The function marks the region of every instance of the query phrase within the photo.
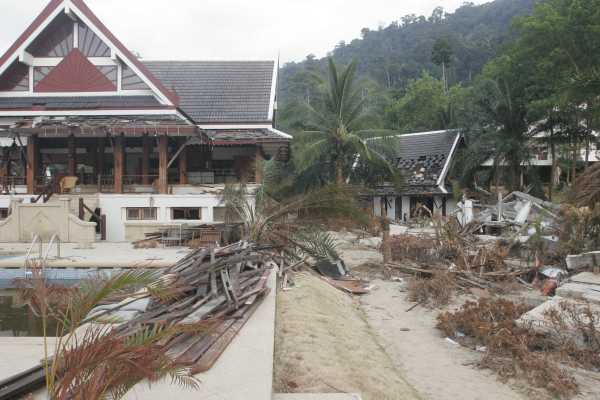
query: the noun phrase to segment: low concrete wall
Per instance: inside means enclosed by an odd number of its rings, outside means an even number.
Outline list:
[[[26,204],[19,201],[13,201],[11,205],[11,215],[6,219],[0,222],[0,242],[30,242],[37,233],[43,241],[49,241],[54,234],[57,234],[62,242],[74,242],[91,243],[95,241],[95,223],[82,221],[71,213],[69,199],[60,199],[56,202],[41,204]]]

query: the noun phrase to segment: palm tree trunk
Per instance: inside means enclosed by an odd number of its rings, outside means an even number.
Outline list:
[[[557,171],[558,161],[556,158],[556,148],[554,138],[554,129],[553,126],[550,130],[550,148],[552,161],[551,168],[551,180],[549,188],[549,200],[552,201],[554,184],[555,184]]]
[[[336,184],[338,185],[342,185],[346,182],[345,181],[343,174],[343,164],[341,160],[336,160],[335,164],[336,180]]]

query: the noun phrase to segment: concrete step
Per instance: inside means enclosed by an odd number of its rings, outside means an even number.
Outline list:
[[[357,394],[273,394],[273,400],[361,400],[361,396]]]

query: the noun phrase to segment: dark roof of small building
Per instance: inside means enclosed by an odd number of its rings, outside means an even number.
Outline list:
[[[162,107],[154,96],[118,96],[66,97],[50,97],[0,97],[0,109],[5,110],[9,110],[30,109],[37,106],[48,110],[57,109],[63,110],[68,109],[122,109]]]
[[[254,123],[261,122],[267,122],[271,119],[269,113],[270,109],[275,66],[273,61],[143,61],[147,68],[168,88],[176,93],[180,100],[179,107],[198,124]]]
[[[212,140],[218,144],[220,142],[226,142],[234,145],[237,143],[246,143],[269,142],[288,142],[289,140],[274,132],[267,129],[244,129],[240,130],[204,130]]]
[[[445,131],[439,131],[399,135],[391,138],[379,139],[371,139],[370,144],[373,148],[381,151],[400,171],[403,179],[402,192],[406,194],[431,193],[442,193],[439,183],[443,173],[449,172],[444,170],[450,159],[454,155],[453,151],[460,133],[454,129]],[[390,194],[391,189],[389,185],[380,188],[381,193]]]

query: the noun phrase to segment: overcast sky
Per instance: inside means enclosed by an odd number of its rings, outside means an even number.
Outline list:
[[[361,28],[366,27],[373,29],[399,19],[405,14],[430,15],[435,6],[442,6],[448,12],[455,10],[465,0],[215,0],[86,0],[87,4],[124,44],[147,59],[275,59],[280,52],[282,62],[302,60],[310,52],[322,57],[341,40],[349,41],[359,36]],[[0,0],[0,51],[4,52],[42,9],[49,0]],[[471,0],[479,4],[486,0]]]

